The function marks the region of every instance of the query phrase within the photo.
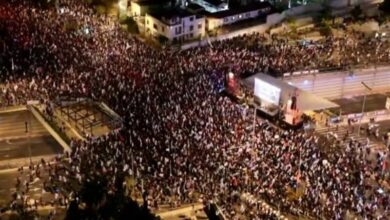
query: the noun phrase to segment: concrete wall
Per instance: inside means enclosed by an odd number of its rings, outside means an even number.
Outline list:
[[[357,5],[366,4],[374,4],[382,2],[384,0],[328,0],[328,5],[334,8],[352,7]]]
[[[268,15],[266,19],[266,23],[270,25],[275,25],[281,22],[285,19],[285,14],[281,13],[283,14],[278,13],[275,13]]]
[[[255,32],[262,33],[266,32],[269,28],[270,26],[266,24],[261,24],[263,25],[258,25],[254,27],[247,28],[232,32],[229,33],[224,35],[220,35],[216,37],[210,37],[206,39],[199,41],[189,43],[181,45],[181,49],[184,50],[199,46],[204,46],[215,41],[219,40],[223,40],[232,38],[246,34],[254,33]]]
[[[325,7],[320,4],[313,3],[311,4],[304,5],[302,6],[294,7],[284,11],[283,13],[288,17],[295,16],[297,16],[308,13],[318,12],[324,9],[324,8]]]

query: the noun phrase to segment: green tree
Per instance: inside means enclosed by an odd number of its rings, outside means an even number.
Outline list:
[[[381,4],[380,2],[379,9],[383,14],[387,16],[390,15],[390,0],[384,0]]]
[[[291,32],[296,33],[297,31],[298,26],[295,18],[289,18],[288,21],[288,27],[290,28]]]
[[[124,176],[118,175],[114,186],[115,190],[113,193],[109,193],[107,189],[108,185],[105,177],[91,177],[90,180],[83,183],[79,191],[74,194],[76,195],[80,195],[80,201],[73,200],[68,207],[65,220],[82,219],[115,219],[120,220],[131,219],[158,220],[149,210],[145,201],[143,206],[139,206],[137,202],[136,202],[126,195],[125,191],[122,184],[124,180]],[[81,204],[85,204],[85,208],[79,208]]]
[[[351,13],[352,18],[355,20],[357,20],[362,16],[363,12],[360,6],[358,5],[356,6],[352,9],[350,13]]]
[[[124,25],[126,25],[128,31],[133,34],[139,34],[139,31],[138,26],[134,19],[131,17],[127,17],[125,18],[120,20],[120,23]]]
[[[334,21],[335,17],[332,14],[332,12],[330,8],[328,7],[326,7],[321,13],[318,17],[317,23],[318,22],[322,24],[324,22],[329,23],[329,25],[334,23]]]
[[[157,38],[160,44],[163,45],[167,43],[169,39],[166,37],[162,35],[159,35]]]

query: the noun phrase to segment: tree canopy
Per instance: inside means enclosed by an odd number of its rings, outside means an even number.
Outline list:
[[[384,0],[381,4],[380,2],[379,9],[379,10],[385,14],[386,15],[390,15],[390,0]]]

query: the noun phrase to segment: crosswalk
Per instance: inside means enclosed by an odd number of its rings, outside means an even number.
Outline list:
[[[325,136],[323,137],[334,138],[338,140],[342,140],[346,138],[346,137],[353,140],[359,141],[359,142],[364,144],[368,144],[368,148],[370,148],[373,150],[385,150],[385,146],[378,141],[376,140],[368,139],[366,135],[364,134],[358,135],[358,126],[353,129],[351,127],[343,126],[335,127],[337,126],[324,127],[326,126],[316,127],[316,133]]]

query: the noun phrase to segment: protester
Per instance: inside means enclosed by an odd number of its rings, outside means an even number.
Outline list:
[[[88,6],[77,0],[59,0],[59,7],[42,8],[31,1],[11,0],[0,2],[0,31],[5,34],[1,39],[3,44],[0,56],[1,68],[0,81],[3,86],[0,98],[0,106],[25,104],[27,100],[36,99],[47,105],[63,97],[85,97],[104,102],[117,112],[123,119],[123,126],[101,137],[88,137],[86,141],[72,140],[71,151],[58,156],[50,163],[46,161],[34,165],[27,171],[29,178],[17,180],[17,190],[10,204],[10,209],[16,209],[20,203],[31,208],[47,204],[64,206],[77,197],[77,190],[85,181],[100,176],[106,177],[109,192],[115,192],[117,178],[127,176],[136,180],[135,195],[148,197],[155,208],[162,204],[176,206],[201,200],[208,201],[217,199],[232,219],[237,213],[236,205],[240,206],[240,196],[245,192],[267,201],[284,212],[302,214],[330,219],[343,219],[348,211],[355,215],[376,217],[389,208],[390,198],[387,189],[382,193],[377,193],[380,183],[389,180],[388,169],[383,169],[388,158],[386,154],[380,155],[378,160],[369,165],[363,144],[354,141],[340,142],[334,147],[341,150],[336,155],[322,152],[318,137],[298,131],[281,130],[262,120],[258,120],[256,130],[253,134],[253,109],[247,109],[218,93],[226,72],[231,71],[241,75],[270,70],[280,73],[297,70],[324,67],[341,67],[367,63],[373,60],[388,62],[390,58],[389,44],[373,38],[341,39],[328,38],[322,41],[308,45],[292,45],[285,41],[274,39],[268,44],[263,44],[264,37],[257,34],[243,36],[214,43],[210,46],[195,48],[183,51],[157,50],[124,32],[112,18],[94,13]],[[29,185],[37,178],[42,181],[44,189],[53,194],[52,200],[29,203]],[[275,219],[274,215],[250,203],[245,205],[241,214],[250,209],[246,219]],[[300,189],[305,189],[297,199],[288,199]]]

